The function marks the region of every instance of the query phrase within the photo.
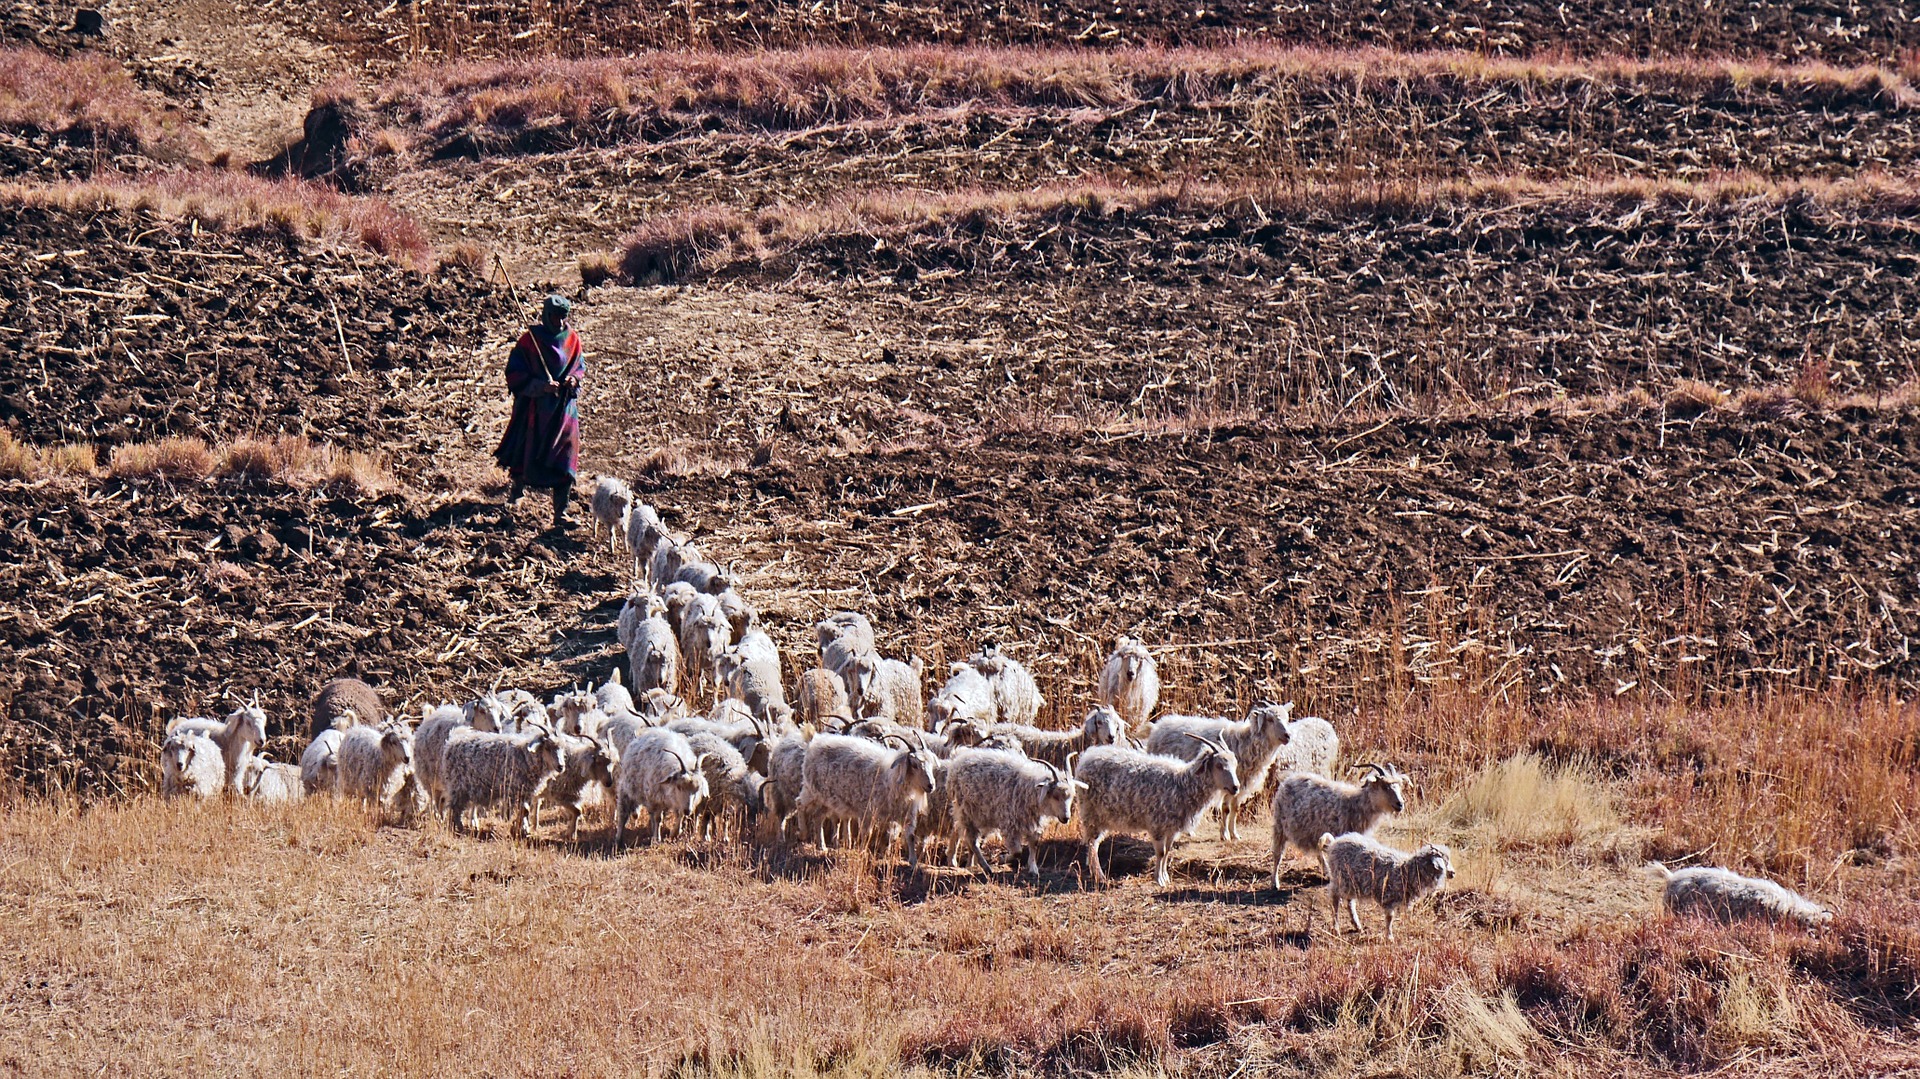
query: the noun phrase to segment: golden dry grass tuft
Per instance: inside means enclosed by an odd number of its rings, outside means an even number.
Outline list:
[[[1590,768],[1574,763],[1555,765],[1533,753],[1522,753],[1495,763],[1476,774],[1442,803],[1434,815],[1439,824],[1474,836],[1477,841],[1501,849],[1553,846],[1568,848],[1583,846],[1618,833],[1622,823],[1607,790]]]
[[[1695,379],[1683,379],[1672,386],[1664,396],[1663,403],[1670,414],[1682,418],[1692,418],[1725,406],[1728,400],[1725,392],[1705,382]]]
[[[383,459],[376,454],[345,450],[296,435],[242,436],[215,447],[195,437],[170,437],[151,443],[128,443],[113,447],[106,474],[118,480],[184,484],[217,480],[304,488],[326,486],[352,494],[379,494],[399,486]]]
[[[49,479],[69,480],[90,478],[98,472],[96,452],[90,444],[65,444],[44,448],[38,448],[21,442],[8,430],[0,427],[0,480],[39,481]]]
[[[590,252],[579,257],[577,266],[583,285],[588,288],[594,288],[613,280],[619,272],[619,260],[610,252]]]
[[[212,475],[218,458],[203,440],[193,437],[171,436],[152,443],[128,443],[114,447],[109,457],[108,474],[115,479],[185,483],[202,481]]]
[[[486,246],[470,241],[463,241],[448,248],[441,256],[440,263],[441,268],[455,267],[471,275],[479,277],[485,276],[488,271],[491,255]]]
[[[31,447],[18,441],[11,431],[0,427],[0,479],[31,480],[38,476],[38,456]]]

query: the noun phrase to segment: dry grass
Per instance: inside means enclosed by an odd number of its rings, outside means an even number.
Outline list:
[[[610,252],[593,252],[579,256],[577,265],[584,287],[594,288],[613,280],[619,272],[619,262]]]
[[[38,481],[49,479],[85,479],[96,475],[98,467],[95,450],[92,446],[83,444],[66,444],[45,448],[37,448],[21,442],[8,430],[0,428],[0,480]]]
[[[129,443],[114,447],[110,455],[108,471],[114,479],[184,483],[200,482],[211,476],[219,459],[202,439],[174,436],[150,443]]]
[[[0,127],[60,135],[72,141],[85,141],[112,151],[153,150],[158,142],[180,138],[178,126],[167,121],[151,100],[141,93],[122,67],[109,57],[85,53],[58,58],[34,48],[0,48]]]
[[[745,129],[780,130],[957,108],[1057,108],[1176,107],[1253,95],[1297,97],[1324,86],[1387,96],[1444,86],[1467,96],[1501,85],[1527,94],[1565,90],[1588,94],[1601,87],[1722,97],[1768,93],[1803,99],[1813,105],[1898,105],[1914,97],[1901,74],[1886,68],[1683,59],[1589,61],[1498,57],[1456,52],[1401,53],[1378,50],[1338,50],[1247,44],[1217,49],[994,49],[927,47],[860,49],[820,48],[739,53],[655,52],[624,59],[534,59],[419,67],[381,86],[371,97],[387,115],[409,118],[439,135],[482,128],[505,132],[562,124],[584,129],[641,129],[646,117],[718,115]]]
[[[1668,412],[1681,418],[1690,418],[1728,405],[1728,395],[1716,387],[1697,379],[1682,379],[1667,391],[1663,402]]]
[[[1796,374],[1791,387],[1792,396],[1810,409],[1825,410],[1833,407],[1840,395],[1835,385],[1831,359],[1808,360]]]
[[[1532,848],[1544,846],[1583,847],[1618,834],[1622,825],[1609,793],[1590,768],[1577,764],[1553,765],[1534,753],[1512,756],[1479,772],[1438,807],[1434,817],[1441,825],[1473,834],[1480,844],[1500,849]]]
[[[398,486],[388,467],[375,455],[313,443],[303,436],[279,435],[271,436],[243,436],[216,448],[195,437],[169,437],[153,443],[126,443],[113,448],[106,474],[117,480],[182,484],[216,480],[279,485],[300,488],[328,486],[353,494],[378,494]]]
[[[1085,889],[1063,830],[1047,846],[1045,887],[991,883],[943,871],[921,880],[858,856],[670,842],[609,857],[594,809],[582,849],[553,840],[554,821],[533,844],[453,835],[432,821],[411,829],[377,827],[357,810],[328,801],[287,808],[163,803],[145,796],[87,807],[15,800],[0,811],[0,933],[15,944],[16,1006],[0,1012],[0,1058],[15,1068],[54,1046],[75,1070],[306,1071],[322,1059],[330,1072],[796,1075],[943,1072],[1218,1074],[1244,1064],[1284,1076],[1386,1069],[1422,1075],[1609,1071],[1632,1076],[1741,1061],[1812,1073],[1833,1053],[1869,1070],[1920,1064],[1920,1050],[1892,1035],[1920,1018],[1920,907],[1897,869],[1845,866],[1812,890],[1842,911],[1831,936],[1665,921],[1652,914],[1653,883],[1634,868],[1568,858],[1558,829],[1528,830],[1533,846],[1505,851],[1502,873],[1408,912],[1398,946],[1370,936],[1333,938],[1315,875],[1291,876],[1286,894],[1265,891],[1266,840],[1183,846],[1172,890],[1152,889],[1137,844],[1124,844],[1117,888]],[[1597,823],[1597,778],[1520,759],[1454,786],[1435,780],[1431,798],[1503,828],[1528,828],[1490,778],[1570,789],[1560,819]],[[1386,827],[1391,842],[1417,843],[1418,817]],[[1641,799],[1623,811],[1675,819]],[[1494,839],[1470,827],[1468,857]]]
[[[485,246],[472,242],[462,242],[451,246],[441,257],[439,265],[456,267],[474,276],[484,277],[488,271],[491,255]]]
[[[261,231],[294,239],[365,248],[410,268],[425,269],[431,265],[431,249],[421,225],[383,199],[349,196],[317,184],[286,180],[271,181],[221,169],[156,173],[138,178],[39,185],[0,184],[0,201],[56,207],[82,213],[111,209],[145,212],[219,231]]]

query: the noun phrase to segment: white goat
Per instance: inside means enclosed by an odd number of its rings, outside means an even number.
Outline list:
[[[1833,912],[1771,880],[1745,876],[1721,867],[1694,867],[1671,871],[1661,862],[1650,862],[1647,868],[1660,874],[1664,882],[1662,904],[1673,915],[1695,915],[1726,923],[1747,919],[1797,924],[1814,930],[1832,921]]]
[[[301,757],[300,769],[303,788],[308,795],[324,791],[332,793],[337,790],[338,751],[345,732],[341,729],[329,728],[313,738]]]
[[[1113,708],[1126,722],[1131,733],[1140,734],[1157,705],[1161,689],[1155,661],[1143,643],[1133,638],[1121,636],[1101,672],[1096,689],[1096,700],[1101,704]]]
[[[161,793],[163,797],[172,798],[188,795],[206,799],[218,796],[226,786],[222,754],[219,746],[204,734],[189,730],[170,733],[163,742],[160,753],[161,767]]]
[[[601,477],[597,483],[590,499],[590,509],[594,525],[594,539],[603,529],[608,533],[609,553],[617,553],[621,543],[626,541],[634,499],[633,492],[627,483],[615,477]]]
[[[1124,746],[1125,729],[1119,715],[1109,707],[1097,706],[1089,710],[1080,728],[1066,731],[1045,730],[1025,725],[1004,723],[993,726],[990,733],[1015,739],[1028,756],[1064,767],[1069,756],[1099,746]]]
[[[465,827],[468,810],[495,807],[507,815],[510,830],[525,838],[531,834],[534,806],[548,785],[566,766],[565,750],[555,735],[541,730],[526,734],[508,734],[459,728],[450,733],[444,752],[445,803],[450,826]]]
[[[1339,739],[1333,727],[1323,718],[1310,716],[1288,722],[1288,736],[1274,760],[1272,771],[1281,774],[1292,772],[1308,772],[1326,776],[1333,776],[1339,750]]]
[[[416,781],[427,797],[431,809],[437,811],[445,807],[446,787],[444,772],[445,750],[448,740],[455,729],[472,726],[468,711],[453,705],[442,705],[430,710],[425,710],[421,722],[414,732],[413,764]]]
[[[1240,808],[1264,791],[1270,767],[1288,741],[1291,704],[1279,705],[1267,702],[1254,706],[1243,720],[1166,714],[1153,722],[1147,742],[1148,752],[1190,759],[1203,751],[1202,744],[1183,736],[1196,735],[1221,742],[1234,752],[1241,774],[1240,790],[1222,801],[1220,840],[1238,839],[1237,820]]]
[[[649,568],[652,556],[661,539],[665,534],[665,529],[656,511],[650,505],[635,502],[629,514],[626,527],[626,540],[632,558],[631,573],[634,578],[640,578],[644,570]]]
[[[1032,674],[1023,664],[999,652],[996,644],[988,643],[966,661],[986,678],[991,686],[998,721],[1020,724],[1031,724],[1037,717],[1045,701]]]
[[[570,840],[577,840],[584,806],[606,798],[614,788],[619,758],[611,746],[594,734],[578,732],[565,732],[555,735],[565,759],[560,771],[547,781],[535,803],[533,822],[537,827],[539,805],[550,800],[566,814]]]
[[[1327,832],[1314,843],[1329,880],[1328,891],[1332,903],[1334,931],[1338,935],[1340,906],[1344,900],[1356,934],[1362,930],[1357,907],[1358,899],[1370,899],[1380,904],[1386,914],[1386,940],[1393,941],[1393,924],[1397,911],[1411,902],[1440,890],[1455,873],[1447,846],[1430,843],[1411,853],[1395,850],[1366,835],[1351,833],[1337,836]]]
[[[717,665],[731,638],[731,629],[713,597],[701,593],[687,604],[678,639],[687,682],[695,694],[712,687],[718,696],[719,688]]]
[[[243,774],[241,792],[250,799],[266,803],[285,803],[303,800],[307,792],[304,788],[300,769],[292,764],[274,762],[256,754],[249,762]]]
[[[1361,784],[1351,784],[1308,773],[1291,773],[1282,780],[1273,797],[1273,887],[1279,890],[1283,857],[1288,846],[1310,855],[1317,850],[1320,835],[1370,834],[1383,816],[1404,811],[1407,776],[1391,765],[1368,764]]]
[[[871,622],[863,615],[852,612],[833,612],[815,626],[822,657],[821,666],[841,674],[841,667],[826,660],[828,648],[836,641],[841,641],[839,652],[847,658],[876,650],[876,639]]]
[[[950,664],[948,679],[927,703],[926,710],[932,729],[937,732],[950,723],[958,721],[990,725],[998,720],[999,711],[992,682],[976,667],[967,663]]]
[[[856,655],[841,673],[847,684],[849,699],[857,718],[882,717],[907,726],[924,727],[925,719],[921,682],[922,662],[915,656],[910,663],[882,657],[876,651]]]
[[[723,653],[717,661],[716,674],[730,696],[744,703],[762,720],[771,720],[774,705],[785,706],[787,702],[781,682],[781,662],[777,647],[770,636],[763,631],[755,629],[749,631],[738,643]]]
[[[998,831],[1007,844],[1011,867],[1024,850],[1028,875],[1039,877],[1035,847],[1049,821],[1066,822],[1071,816],[1076,790],[1086,786],[1070,772],[1011,751],[960,749],[947,764],[946,775],[950,811],[960,844],[970,847],[976,863],[982,871],[992,872],[980,845],[982,836]]]
[[[614,842],[616,849],[624,844],[627,819],[640,807],[648,808],[651,842],[659,843],[665,814],[670,811],[689,818],[710,793],[702,762],[683,735],[661,728],[650,728],[636,734],[622,754],[616,776],[616,804],[614,818]]]
[[[358,799],[368,809],[396,805],[399,794],[409,786],[413,756],[413,734],[405,725],[391,722],[381,727],[354,726],[345,731],[338,752],[337,785],[341,796]]]
[[[911,868],[918,870],[919,848],[914,833],[936,783],[931,754],[902,741],[898,749],[861,738],[822,734],[809,742],[803,764],[803,786],[797,805],[809,835],[816,835],[825,847],[824,824],[830,820],[849,824],[857,835],[865,834],[874,843],[885,842],[895,825],[902,828]]]
[[[796,693],[798,722],[811,725],[815,731],[830,729],[830,721],[835,721],[843,728],[853,722],[853,713],[844,682],[838,674],[823,667],[817,667],[802,673]]]
[[[240,786],[239,778],[254,751],[266,741],[266,715],[258,704],[259,697],[257,689],[250,701],[235,708],[223,722],[207,718],[184,718],[169,724],[167,733],[196,733],[208,737],[220,747],[223,763],[223,788],[238,793]]]
[[[1081,801],[1081,829],[1087,840],[1087,864],[1095,884],[1108,880],[1098,860],[1099,846],[1110,833],[1143,831],[1152,839],[1156,853],[1156,884],[1167,886],[1173,838],[1191,831],[1197,819],[1221,792],[1231,795],[1241,786],[1233,753],[1218,742],[1187,735],[1203,743],[1205,750],[1193,761],[1145,753],[1126,746],[1109,745],[1093,747],[1081,755],[1074,775],[1087,785]]]

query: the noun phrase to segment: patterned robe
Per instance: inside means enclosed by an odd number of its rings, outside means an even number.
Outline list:
[[[517,483],[544,489],[572,483],[578,470],[579,417],[575,394],[564,390],[552,396],[530,396],[542,387],[572,377],[584,379],[584,354],[578,335],[569,327],[556,337],[537,324],[525,331],[512,350],[505,371],[508,388],[515,398],[512,416],[495,458]]]

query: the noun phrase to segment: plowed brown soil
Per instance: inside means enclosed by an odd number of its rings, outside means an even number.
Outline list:
[[[363,445],[382,445],[412,457],[422,441],[404,395],[427,376],[471,377],[465,366],[485,335],[506,333],[501,323],[514,310],[508,297],[451,268],[434,275],[410,274],[371,254],[313,248],[276,231],[237,236],[180,226],[151,211],[86,214],[16,202],[0,202],[0,258],[29,271],[0,284],[0,316],[12,358],[0,373],[0,423],[29,443],[86,441],[103,447],[179,434],[219,440],[238,434],[287,432]]]
[[[720,111],[668,115],[594,110],[581,124],[543,122],[522,127],[449,123],[422,127],[411,106],[382,114],[416,141],[426,168],[387,169],[382,183],[394,197],[427,213],[448,241],[484,235],[517,250],[539,274],[565,274],[576,251],[597,249],[649,217],[701,202],[756,209],[830,201],[879,187],[931,192],[973,188],[1016,190],[1073,182],[1244,185],[1335,184],[1352,188],[1441,183],[1491,175],[1548,181],[1617,176],[1703,180],[1727,173],[1836,179],[1911,168],[1920,158],[1920,126],[1888,93],[1758,87],[1678,90],[1635,83],[1463,81],[1427,78],[1356,87],[1331,76],[1252,86],[1197,102],[1174,94],[1109,108],[953,108],[771,131]]]
[[[927,415],[952,428],[986,417],[1067,415],[1090,423],[1281,411],[1331,415],[1377,407],[1422,411],[1559,395],[1605,394],[1699,377],[1726,388],[1790,383],[1812,361],[1829,361],[1833,387],[1881,393],[1914,377],[1920,352],[1899,267],[1911,267],[1917,216],[1901,197],[1689,191],[1670,193],[1499,195],[1420,207],[1298,195],[1166,198],[1130,209],[1106,204],[1097,192],[1034,211],[960,203],[902,221],[850,214],[784,245],[777,210],[766,251],[751,252],[712,229],[642,266],[685,255],[691,281],[781,282],[779,295],[841,297],[840,325],[857,325],[876,368],[735,372],[748,386],[831,385],[836,395],[865,396],[861,436],[882,439],[921,436]],[[748,438],[778,414],[816,407],[763,396],[709,424],[698,372],[735,367],[725,349],[699,342],[664,359],[683,376],[665,385],[678,406],[665,411],[683,438]]]
[[[1713,5],[1599,2],[1554,5],[1540,0],[1496,0],[1462,5],[1433,0],[1390,5],[1339,0],[1274,5],[1241,0],[1196,4],[1164,0],[1128,5],[1062,0],[965,6],[941,0],[865,0],[828,6],[793,0],[771,2],[683,0],[645,6],[614,0],[528,10],[511,4],[469,2],[424,13],[357,0],[298,4],[334,42],[361,55],[390,60],[548,51],[562,55],[599,55],[654,48],[780,48],[818,44],[885,45],[905,43],[1033,44],[1208,44],[1251,38],[1334,46],[1366,45],[1402,49],[1454,49],[1525,54],[1553,50],[1585,55],[1669,53],[1735,54],[1848,62],[1901,59],[1917,40],[1913,8],[1896,0],[1859,4],[1814,0],[1788,5],[1749,0]]]

